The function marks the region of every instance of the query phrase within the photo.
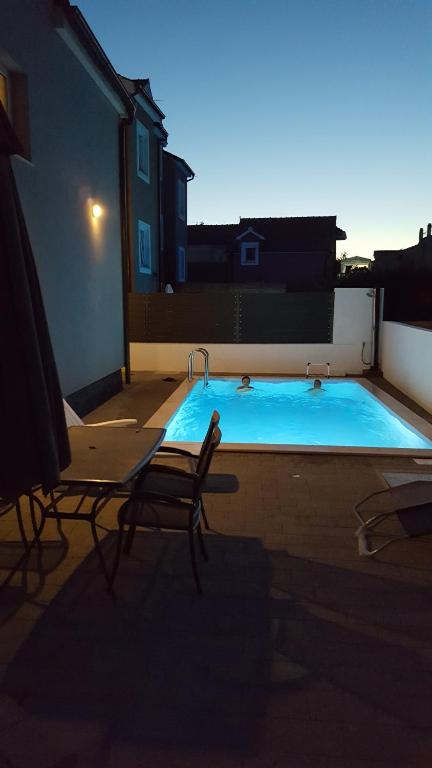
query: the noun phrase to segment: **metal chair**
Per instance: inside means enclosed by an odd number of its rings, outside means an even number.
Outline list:
[[[358,540],[359,554],[363,556],[373,556],[394,542],[410,538],[414,538],[432,534],[432,481],[415,481],[373,493],[354,506],[354,511],[361,524],[356,533]],[[393,517],[397,519],[402,529],[400,533],[381,533],[378,529],[380,525]],[[374,546],[372,539],[383,539]]]
[[[186,450],[175,447],[161,446],[156,455],[156,459],[162,454],[170,454],[188,459],[189,472],[177,467],[172,467],[167,465],[151,463],[146,469],[142,477],[142,489],[157,493],[190,499],[193,495],[193,474],[199,472],[200,463],[207,452],[214,432],[220,421],[220,414],[215,410],[212,414],[208,428],[198,455]],[[201,513],[206,530],[209,530],[209,525],[201,495]]]
[[[192,495],[183,497],[157,493],[146,490],[145,475],[137,479],[131,494],[127,501],[121,507],[118,514],[119,529],[117,547],[110,585],[112,590],[118,569],[125,526],[129,526],[125,546],[125,553],[129,555],[137,525],[143,527],[184,531],[188,531],[190,553],[193,573],[198,593],[202,595],[202,590],[196,561],[194,543],[194,535],[196,531],[203,559],[208,560],[203,538],[200,521],[202,510],[202,503],[201,496],[203,484],[207,475],[214,452],[219,445],[221,440],[220,428],[215,426],[205,452],[201,451],[196,472],[190,474],[190,480],[192,484]]]

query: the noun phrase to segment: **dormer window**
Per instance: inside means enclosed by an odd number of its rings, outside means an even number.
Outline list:
[[[244,266],[252,265],[254,266],[259,264],[259,242],[241,242],[241,265]]]

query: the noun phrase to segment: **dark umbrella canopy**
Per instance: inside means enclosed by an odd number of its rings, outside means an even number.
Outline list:
[[[0,102],[0,441],[0,496],[9,500],[14,500],[33,486],[41,484],[45,493],[59,484],[59,472],[70,464],[70,452],[61,394],[36,268],[10,161],[10,155],[22,151]]]

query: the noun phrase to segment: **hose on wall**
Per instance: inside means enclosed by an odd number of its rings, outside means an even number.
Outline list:
[[[371,360],[367,361],[364,358],[364,352],[367,342],[363,341],[362,346],[361,356],[361,360],[364,365],[371,366],[372,362]]]

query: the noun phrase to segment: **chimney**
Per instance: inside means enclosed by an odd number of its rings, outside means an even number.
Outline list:
[[[424,232],[422,227],[421,229],[420,227],[419,232],[419,244],[422,241]]]
[[[432,224],[430,223],[428,223],[427,228],[427,237],[430,237],[432,233]]]

